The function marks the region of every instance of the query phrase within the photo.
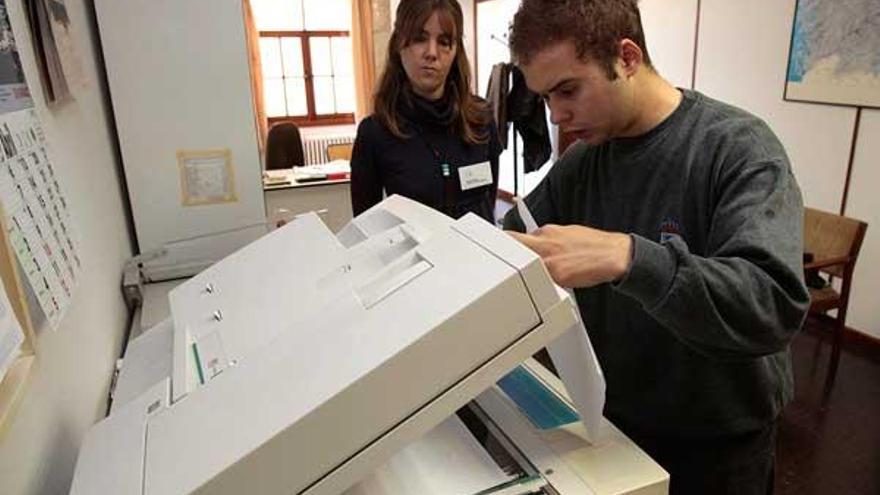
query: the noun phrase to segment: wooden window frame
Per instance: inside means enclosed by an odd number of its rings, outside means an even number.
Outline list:
[[[315,102],[310,43],[311,38],[325,37],[329,38],[340,37],[351,37],[350,31],[259,31],[260,38],[290,38],[295,37],[300,38],[301,44],[304,78],[306,92],[307,116],[291,116],[267,117],[269,127],[279,122],[290,122],[302,127],[354,124],[354,113],[317,114],[315,110]],[[282,57],[282,81],[288,78],[283,74],[283,54]]]

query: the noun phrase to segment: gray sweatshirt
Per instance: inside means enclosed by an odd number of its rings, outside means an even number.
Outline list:
[[[685,89],[684,98],[672,115],[646,134],[591,146],[580,141],[571,147],[525,201],[539,224],[580,224],[604,230],[629,233],[635,242],[630,270],[619,282],[574,291],[607,381],[606,416],[647,434],[678,436],[729,435],[761,428],[774,420],[793,393],[789,343],[805,318],[809,297],[802,278],[802,198],[782,145],[764,122],[749,113]],[[522,231],[523,226],[514,209],[505,217],[505,228]]]

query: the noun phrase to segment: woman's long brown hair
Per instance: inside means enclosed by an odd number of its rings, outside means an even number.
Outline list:
[[[472,144],[487,143],[490,134],[484,130],[492,117],[487,104],[472,95],[469,87],[470,75],[469,65],[463,44],[463,17],[461,8],[457,0],[401,0],[396,12],[396,18],[393,32],[389,42],[386,64],[374,97],[374,114],[378,121],[399,138],[409,137],[402,131],[398,115],[398,105],[409,82],[402,63],[400,51],[409,45],[421,32],[425,23],[435,11],[440,14],[442,25],[452,24],[453,30],[452,36],[456,44],[456,55],[445,83],[445,91],[450,93],[455,117],[453,124],[457,132],[467,142]]]

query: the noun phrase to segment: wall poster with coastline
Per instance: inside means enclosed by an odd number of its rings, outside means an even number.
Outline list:
[[[32,107],[33,103],[25,79],[7,11],[6,0],[0,0],[0,114],[6,113]]]
[[[788,100],[880,108],[880,21],[880,0],[797,0],[793,26],[784,98]]]

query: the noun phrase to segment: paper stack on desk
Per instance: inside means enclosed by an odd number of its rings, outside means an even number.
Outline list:
[[[304,182],[326,180],[337,180],[348,179],[350,176],[350,163],[345,160],[338,160],[327,163],[293,168],[293,177],[296,182]]]
[[[292,178],[291,173],[291,169],[281,169],[277,170],[269,170],[263,171],[263,182],[264,186],[278,186],[291,184]]]

